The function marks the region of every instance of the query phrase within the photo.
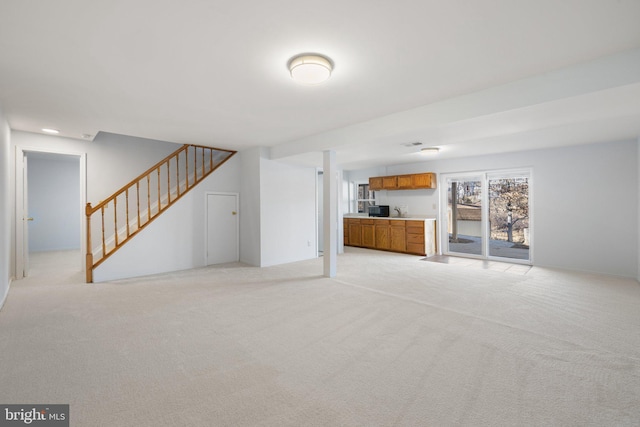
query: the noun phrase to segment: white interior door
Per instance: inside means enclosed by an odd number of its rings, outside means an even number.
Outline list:
[[[237,262],[239,258],[238,194],[218,193],[207,193],[207,213],[206,217],[207,241],[206,264],[208,265],[232,262]]]

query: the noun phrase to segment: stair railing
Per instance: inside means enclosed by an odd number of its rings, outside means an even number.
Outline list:
[[[94,207],[87,203],[86,208],[87,229],[86,280],[89,283],[93,281],[93,270],[200,182],[234,155],[236,151],[186,144],[134,179]],[[94,235],[98,236],[95,247],[92,239]]]

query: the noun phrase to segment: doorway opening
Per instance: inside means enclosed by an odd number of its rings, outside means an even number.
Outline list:
[[[63,271],[67,274],[84,272],[84,255],[86,248],[84,224],[86,157],[84,153],[75,153],[40,150],[16,147],[16,277],[20,279],[33,274],[48,275]]]
[[[531,170],[518,170],[516,171],[490,171],[468,174],[449,174],[442,177],[446,189],[442,205],[446,211],[442,213],[444,229],[441,234],[447,238],[443,239],[443,254],[532,264],[530,190],[531,186]]]

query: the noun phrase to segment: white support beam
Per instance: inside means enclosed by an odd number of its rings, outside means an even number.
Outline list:
[[[335,277],[337,273],[337,236],[338,224],[337,217],[338,197],[336,173],[336,155],[335,151],[328,150],[323,152],[323,214],[324,218],[323,225],[324,240],[323,261],[323,271],[325,277]]]

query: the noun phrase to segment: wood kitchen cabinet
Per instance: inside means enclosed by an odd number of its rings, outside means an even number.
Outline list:
[[[397,176],[384,176],[386,177],[382,177],[382,184],[383,189],[392,189],[392,190],[397,188]]]
[[[382,190],[383,188],[383,182],[382,177],[371,177],[373,178],[369,178],[369,190],[372,191]]]
[[[420,255],[432,255],[436,253],[435,229],[435,219],[394,219],[361,217],[363,218],[344,218],[343,222],[344,228],[344,245],[352,246]]]
[[[359,219],[348,219],[347,222],[346,227],[348,230],[348,238],[350,246],[362,246],[362,228]]]
[[[398,252],[406,252],[406,239],[405,232],[406,234],[405,222],[407,221],[399,220],[390,220],[390,250]]]
[[[423,173],[400,175],[393,176],[373,177],[369,178],[369,190],[394,190],[417,189],[436,189],[437,184],[435,173],[429,172],[427,173]]]
[[[375,248],[383,250],[389,250],[391,246],[390,245],[390,237],[389,220],[376,220],[375,229]]]
[[[413,175],[401,175],[397,177],[397,188],[400,189],[412,189],[414,188],[414,184]]]
[[[436,179],[434,173],[421,173],[412,175],[414,188],[436,189]]]
[[[407,246],[406,250],[408,253],[412,253],[421,255],[425,254],[425,246],[424,221],[406,221],[406,236]]]
[[[374,225],[374,219],[360,219],[361,226],[362,238],[361,242],[363,247],[374,248],[376,247],[376,243]]]

